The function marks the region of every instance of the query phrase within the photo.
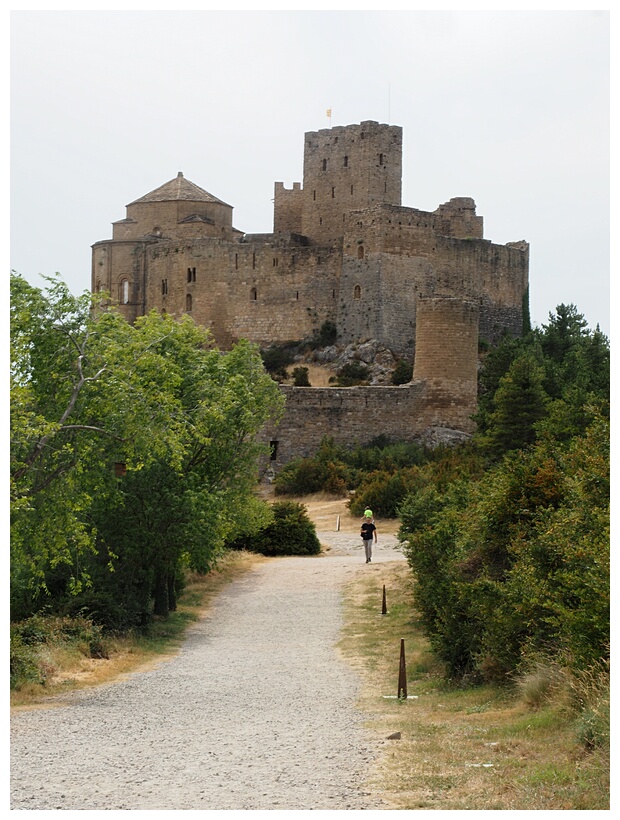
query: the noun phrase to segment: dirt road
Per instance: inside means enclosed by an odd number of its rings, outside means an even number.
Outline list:
[[[378,751],[377,741],[367,735],[355,703],[360,680],[335,649],[341,627],[341,589],[355,572],[378,571],[382,561],[403,560],[393,535],[381,535],[371,566],[364,563],[362,541],[355,532],[320,531],[318,536],[330,551],[314,558],[281,558],[265,562],[223,590],[206,616],[191,630],[180,654],[152,669],[99,688],[76,692],[41,708],[14,714],[11,731],[11,809],[119,810],[128,809],[315,809],[330,810],[387,808],[364,785]]]

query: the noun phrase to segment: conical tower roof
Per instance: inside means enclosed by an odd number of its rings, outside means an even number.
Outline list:
[[[130,205],[141,203],[172,201],[210,202],[217,203],[229,206],[225,203],[197,185],[184,178],[182,171],[178,173],[177,177],[167,182],[149,193],[130,203]]]

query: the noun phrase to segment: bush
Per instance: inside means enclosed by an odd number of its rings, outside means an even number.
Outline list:
[[[300,366],[293,369],[292,373],[294,386],[299,387],[307,387],[311,386],[308,376],[308,372],[309,372],[307,367]]]
[[[18,689],[29,682],[45,686],[49,666],[43,659],[44,654],[43,650],[49,647],[55,648],[70,647],[87,657],[108,658],[107,644],[100,626],[83,617],[65,617],[36,615],[24,621],[12,624],[10,635],[10,670],[11,688]]]
[[[309,518],[304,505],[291,501],[275,502],[273,506],[274,519],[272,523],[253,536],[245,536],[228,545],[231,549],[243,549],[268,556],[289,555],[314,555],[319,553],[321,549],[313,522]]]
[[[401,385],[410,382],[413,376],[413,365],[405,360],[400,358],[392,374],[391,381],[391,385]]]
[[[370,371],[368,367],[360,362],[354,361],[344,365],[338,370],[335,382],[338,386],[345,387],[353,386],[363,384],[367,384],[370,375]]]
[[[365,508],[370,507],[376,515],[386,518],[394,518],[398,517],[400,507],[405,498],[420,484],[419,471],[415,468],[397,470],[393,473],[385,471],[376,471],[365,475],[358,487],[355,494],[348,504],[350,510],[353,515],[362,515]]]
[[[21,688],[26,684],[30,683],[40,685],[44,685],[46,681],[46,677],[43,668],[39,666],[36,649],[31,645],[26,645],[23,643],[20,635],[11,631],[10,648],[10,688],[16,690]]]
[[[337,328],[334,322],[326,321],[321,326],[318,336],[318,345],[321,347],[327,347],[335,344],[337,339]]]

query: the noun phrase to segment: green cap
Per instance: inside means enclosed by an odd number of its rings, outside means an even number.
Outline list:
[[[373,514],[371,510],[370,509],[366,509],[364,513],[364,516],[367,518],[372,518],[373,516]]]

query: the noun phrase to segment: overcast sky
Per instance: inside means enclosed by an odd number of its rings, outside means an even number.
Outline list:
[[[332,108],[332,126],[375,120],[403,127],[403,205],[431,211],[454,196],[472,196],[484,221],[484,237],[498,244],[525,239],[530,243],[530,303],[533,323],[542,324],[558,303],[575,303],[591,325],[609,333],[609,11],[315,11],[151,11],[13,11],[11,22],[11,267],[39,286],[43,276],[59,272],[76,294],[90,287],[91,244],[112,237],[111,222],[124,218],[126,205],[183,172],[185,177],[234,207],[233,225],[249,234],[273,230],[273,182],[302,182],[304,132],[329,127],[326,109]]]

